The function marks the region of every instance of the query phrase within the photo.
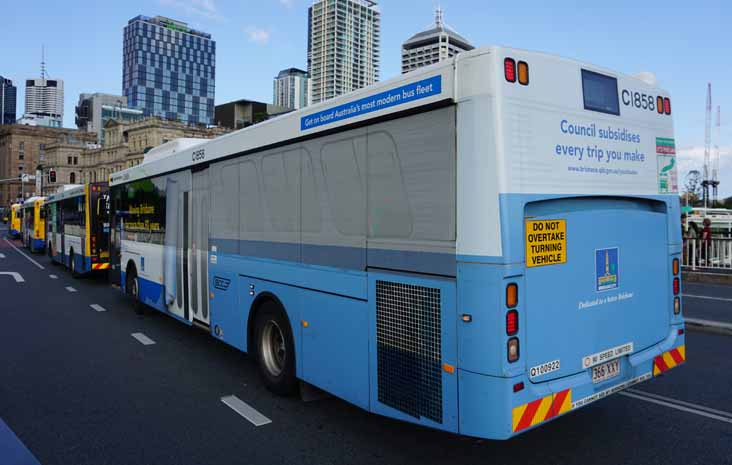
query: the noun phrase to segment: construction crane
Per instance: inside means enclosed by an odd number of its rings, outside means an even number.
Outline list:
[[[710,196],[710,187],[712,184],[712,180],[710,170],[711,133],[711,112],[712,106],[711,83],[708,83],[707,92],[705,118],[705,141],[704,160],[702,184],[704,205],[705,209],[707,208]]]
[[[714,142],[714,157],[712,161],[712,176],[711,180],[712,192],[712,205],[716,204],[718,200],[719,171],[720,157],[719,145],[720,135],[720,116],[721,110],[719,105],[717,106],[716,121],[716,128]]]

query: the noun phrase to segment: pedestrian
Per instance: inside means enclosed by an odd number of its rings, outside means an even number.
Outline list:
[[[712,235],[711,226],[711,221],[708,217],[703,220],[703,228],[701,232],[701,241],[702,257],[707,265],[710,263],[707,263],[707,259],[710,258],[710,252]]]

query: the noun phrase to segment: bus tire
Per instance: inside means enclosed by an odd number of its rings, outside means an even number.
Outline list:
[[[78,279],[80,275],[77,271],[75,261],[75,257],[74,250],[72,249],[70,250],[69,261],[69,267],[73,278]]]
[[[132,299],[133,308],[136,314],[140,315],[144,315],[144,304],[140,301],[139,290],[139,283],[135,266],[129,263],[125,277],[125,291]]]
[[[297,389],[294,340],[288,318],[281,306],[270,300],[263,302],[258,310],[255,321],[255,328],[256,354],[259,370],[266,386],[270,391],[283,396],[294,394]]]

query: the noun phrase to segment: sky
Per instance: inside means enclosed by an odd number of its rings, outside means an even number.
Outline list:
[[[728,29],[732,21],[732,3],[727,0],[670,0],[595,2],[525,0],[517,3],[482,0],[440,0],[447,24],[476,45],[504,45],[555,54],[592,63],[627,74],[650,71],[656,74],[660,86],[671,93],[681,184],[688,169],[703,169],[706,84],[712,82],[714,108],[722,107],[720,147],[720,197],[732,196],[732,62]],[[35,0],[30,7],[21,1],[3,0],[6,19],[0,29],[0,74],[13,80],[18,88],[18,117],[24,107],[24,80],[40,76],[41,47],[45,45],[47,69],[51,77],[65,80],[65,127],[74,127],[74,110],[80,92],[122,93],[122,34],[127,21],[138,14],[166,16],[189,23],[190,27],[211,33],[217,44],[216,105],[240,98],[272,101],[272,78],[282,69],[292,67],[306,68],[307,32],[307,7],[313,0],[127,0],[120,2],[91,2],[87,0]],[[400,74],[400,45],[410,36],[432,25],[436,0],[381,0],[381,80]]]

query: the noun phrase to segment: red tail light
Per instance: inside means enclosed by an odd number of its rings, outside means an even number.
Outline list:
[[[514,335],[518,333],[518,312],[515,310],[509,310],[506,315],[506,334],[510,336]]]
[[[671,106],[670,99],[668,98],[664,98],[664,110],[665,114],[670,115],[671,113]]]
[[[510,58],[504,58],[504,69],[505,79],[509,82],[516,82],[516,63],[514,59]]]
[[[522,382],[520,382],[513,385],[513,393],[518,392],[524,389],[524,383]]]
[[[680,291],[680,281],[678,277],[675,277],[673,280],[673,293],[674,295],[678,295]]]

